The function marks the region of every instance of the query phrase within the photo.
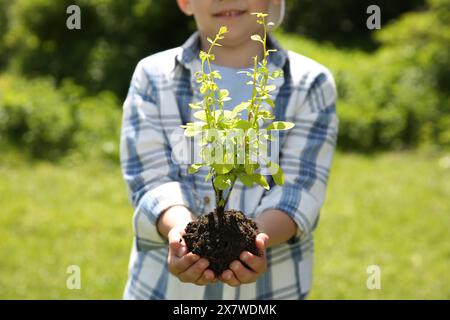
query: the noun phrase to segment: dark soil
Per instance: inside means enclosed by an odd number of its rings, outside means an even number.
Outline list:
[[[247,218],[241,211],[233,210],[225,210],[223,221],[219,222],[219,218],[216,211],[201,216],[196,220],[189,223],[185,229],[186,233],[183,237],[189,251],[209,260],[210,264],[208,268],[214,272],[216,276],[220,276],[224,270],[229,269],[229,264],[234,260],[239,260],[240,254],[244,251],[248,251],[256,255],[259,255],[255,240],[258,232],[256,223],[252,220]]]

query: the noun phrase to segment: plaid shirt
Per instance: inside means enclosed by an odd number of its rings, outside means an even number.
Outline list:
[[[186,205],[196,216],[212,211],[215,202],[211,182],[204,181],[208,169],[204,167],[193,175],[187,173],[188,164],[179,163],[173,153],[178,146],[172,137],[181,125],[191,120],[191,109],[188,104],[202,99],[194,73],[202,68],[199,58],[199,35],[195,32],[183,46],[154,54],[139,62],[133,75],[128,95],[124,104],[121,137],[121,162],[123,177],[129,189],[129,199],[135,209],[133,219],[134,239],[129,267],[129,277],[124,294],[125,299],[303,299],[311,289],[313,249],[313,235],[325,197],[327,180],[337,138],[338,120],[335,109],[336,91],[333,78],[326,68],[314,61],[296,53],[282,49],[273,37],[269,35],[269,46],[279,50],[269,56],[269,72],[281,68],[285,75],[275,80],[277,88],[274,93],[276,120],[295,122],[295,127],[280,136],[279,162],[285,174],[285,185],[277,186],[269,179],[272,188],[268,191],[257,185],[250,188],[237,181],[230,197],[227,207],[241,210],[253,218],[268,208],[275,208],[286,212],[298,224],[298,233],[286,243],[267,249],[266,253],[268,264],[267,270],[256,282],[235,288],[219,282],[205,286],[183,283],[169,273],[167,263],[168,244],[157,232],[155,224],[160,213],[171,205]]]

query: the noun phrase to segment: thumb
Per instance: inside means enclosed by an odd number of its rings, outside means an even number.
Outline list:
[[[259,233],[256,238],[256,244],[257,248],[261,251],[263,251],[268,248],[267,247],[269,242],[269,236],[265,233]]]
[[[176,230],[171,230],[168,235],[169,247],[169,254],[174,255],[178,257],[181,257],[187,253],[187,251],[188,251],[181,233]]]

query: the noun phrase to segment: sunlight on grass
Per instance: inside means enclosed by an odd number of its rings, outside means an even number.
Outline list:
[[[321,222],[316,233],[316,249],[314,282],[312,298],[408,299],[450,298],[448,272],[450,253],[449,228],[450,230],[450,171],[441,169],[438,164],[438,158],[415,153],[387,153],[374,156],[365,156],[346,154],[339,154],[336,158],[330,180],[327,200],[321,215]],[[366,286],[367,275],[366,268],[370,265],[378,265],[381,269],[381,290],[368,290]]]
[[[450,298],[448,269],[450,258],[450,244],[448,231],[450,227],[450,170],[439,167],[439,157],[418,152],[377,154],[373,156],[337,153],[334,161],[327,198],[316,235],[316,249],[312,299],[357,298],[365,299],[400,298]],[[67,161],[61,164],[24,161],[17,155],[4,156],[0,163],[0,230],[0,298],[120,299],[127,276],[127,266],[132,237],[131,220],[132,212],[118,166],[97,161],[86,163]],[[66,285],[66,268],[71,264],[80,265],[82,274],[82,290],[67,290]],[[381,290],[370,291],[366,287],[366,267],[373,264],[379,265],[382,273]]]

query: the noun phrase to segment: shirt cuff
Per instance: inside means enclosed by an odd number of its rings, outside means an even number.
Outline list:
[[[258,215],[268,209],[276,209],[284,212],[293,219],[297,226],[297,231],[294,237],[302,239],[313,232],[319,213],[319,209],[317,201],[310,193],[303,189],[296,186],[288,185],[282,186],[275,186],[262,198],[260,205],[255,209],[255,214]]]
[[[179,182],[173,181],[175,182],[168,182],[146,192],[135,211],[134,216],[134,231],[136,238],[136,243],[138,251],[146,250],[150,250],[161,247],[167,244],[167,240],[157,231],[157,223],[160,216],[164,211],[173,206],[178,205],[186,206],[192,213],[193,205],[195,204],[192,193],[188,187]]]

